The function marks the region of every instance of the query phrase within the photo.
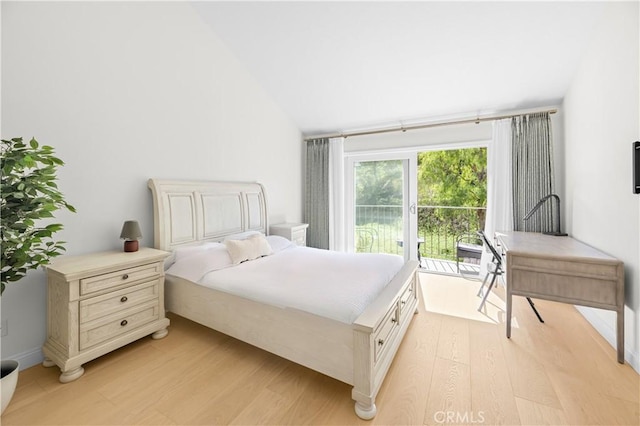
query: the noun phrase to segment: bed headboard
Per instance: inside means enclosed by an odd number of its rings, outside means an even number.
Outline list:
[[[190,181],[149,179],[148,185],[152,192],[154,215],[154,244],[157,249],[171,251],[176,248],[199,243],[220,241],[229,235],[252,230],[260,231],[266,234],[268,228],[266,195],[263,187],[260,183],[238,182]]]

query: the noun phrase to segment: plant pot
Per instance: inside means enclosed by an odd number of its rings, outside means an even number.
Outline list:
[[[14,360],[2,360],[1,363],[0,394],[1,400],[1,406],[0,415],[2,414],[12,398],[17,384],[19,369],[19,363]]]

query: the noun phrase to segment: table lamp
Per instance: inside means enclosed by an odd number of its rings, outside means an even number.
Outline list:
[[[138,239],[142,237],[140,227],[137,221],[133,220],[129,220],[124,222],[121,233],[120,238],[125,240],[124,245],[124,252],[136,252],[139,248],[139,244]]]

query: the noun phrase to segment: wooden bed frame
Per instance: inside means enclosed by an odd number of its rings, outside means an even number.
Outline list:
[[[166,304],[167,310],[351,385],[356,414],[363,419],[372,419],[376,414],[375,398],[413,316],[417,311],[416,261],[408,261],[381,293],[351,325],[294,309],[276,307],[211,289],[171,275],[166,276]],[[155,248],[168,251],[208,241],[220,241],[230,235],[251,230],[268,232],[268,213],[264,188],[257,183],[159,180],[151,178],[148,183],[153,195]]]

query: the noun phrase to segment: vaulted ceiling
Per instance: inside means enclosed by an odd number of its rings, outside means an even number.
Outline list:
[[[487,114],[559,104],[567,90],[594,28],[605,9],[605,2],[448,1],[376,2],[359,1],[347,2],[282,2],[261,1],[257,2],[193,2],[193,6],[212,30],[230,49],[306,136],[399,124],[406,125],[437,119]]]

